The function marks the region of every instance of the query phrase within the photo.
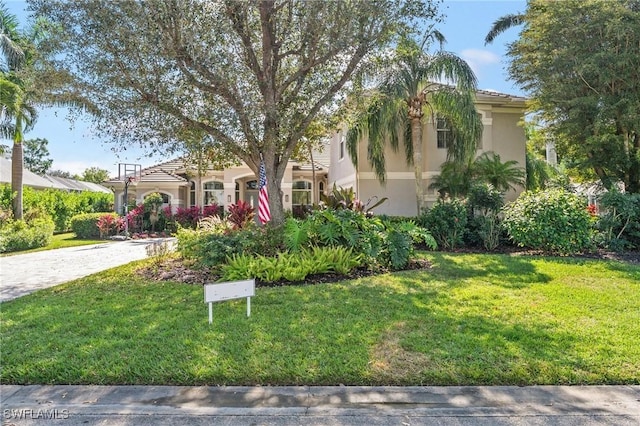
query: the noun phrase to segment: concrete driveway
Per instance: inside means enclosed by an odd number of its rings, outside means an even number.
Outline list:
[[[174,238],[157,239],[131,240],[84,246],[66,248],[9,256],[0,258],[0,301],[11,300],[44,288],[50,287],[114,267],[147,257],[146,247],[151,243],[166,241],[172,245],[176,242]]]

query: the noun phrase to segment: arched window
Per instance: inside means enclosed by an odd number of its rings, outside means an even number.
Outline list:
[[[311,193],[312,187],[312,183],[307,181],[297,181],[293,183],[292,190],[292,205],[309,206],[312,204]]]
[[[213,204],[222,205],[224,196],[224,183],[217,181],[212,181],[204,184],[204,205],[209,205]]]

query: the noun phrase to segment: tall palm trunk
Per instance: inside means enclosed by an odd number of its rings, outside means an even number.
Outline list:
[[[15,219],[23,219],[23,146],[20,140],[14,140],[12,152],[12,176],[11,183],[12,193],[14,193],[13,204],[13,213]]]
[[[417,204],[417,215],[420,215],[424,208],[424,192],[423,169],[422,146],[422,123],[420,117],[411,117],[411,123],[412,135],[411,135],[413,154],[413,160],[415,181],[415,185]]]

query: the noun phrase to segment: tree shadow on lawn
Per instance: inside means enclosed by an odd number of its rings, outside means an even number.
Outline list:
[[[606,373],[589,364],[589,355],[582,354],[580,349],[590,344],[588,336],[568,332],[557,325],[553,316],[531,312],[534,318],[513,317],[501,310],[503,300],[452,299],[451,290],[466,287],[465,278],[481,278],[496,287],[518,288],[550,280],[525,259],[496,256],[475,261],[466,258],[464,264],[454,255],[433,253],[434,268],[427,271],[368,277],[353,281],[297,287],[261,288],[252,300],[252,316],[247,318],[244,300],[214,304],[214,323],[209,325],[201,287],[168,282],[123,281],[123,276],[96,275],[81,286],[70,284],[58,291],[48,290],[7,305],[3,315],[10,320],[3,333],[3,382],[8,383],[238,385],[361,385],[548,384],[601,383]],[[612,382],[630,381],[621,373],[607,376]],[[69,298],[80,292],[86,292],[84,300]],[[507,274],[509,282],[496,278]],[[463,271],[451,277],[450,270]]]
[[[521,288],[533,284],[546,283],[552,280],[550,276],[538,271],[536,265],[532,262],[532,258],[497,254],[484,254],[480,255],[460,254],[441,252],[432,252],[427,255],[433,264],[429,272],[434,278],[449,282],[453,285],[460,285],[467,279],[481,279],[488,283],[509,288]]]

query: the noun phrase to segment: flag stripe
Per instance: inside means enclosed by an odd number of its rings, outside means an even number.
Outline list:
[[[267,188],[266,169],[264,163],[265,162],[261,162],[259,170],[259,189],[258,212],[258,217],[261,223],[263,224],[271,220],[271,216],[269,204],[268,193]]]

